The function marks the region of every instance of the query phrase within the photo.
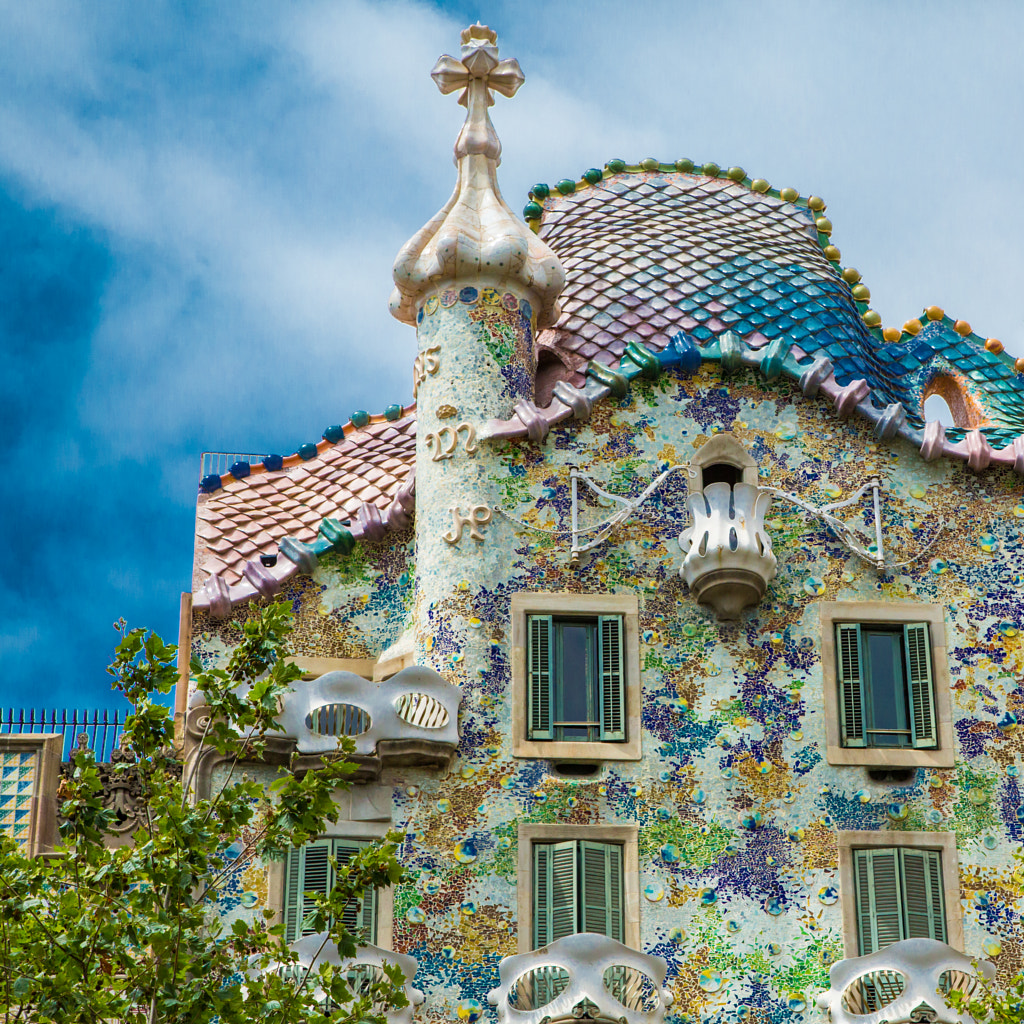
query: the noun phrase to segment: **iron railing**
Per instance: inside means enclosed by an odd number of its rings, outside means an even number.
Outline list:
[[[237,462],[247,462],[251,464],[259,463],[268,456],[263,454],[226,453],[219,452],[208,452],[202,454],[201,463],[200,480],[210,475],[222,476],[227,473],[232,465]]]
[[[84,733],[98,762],[110,762],[112,753],[117,748],[127,712],[120,709],[110,710],[9,708],[0,710],[0,734],[35,733],[60,733],[63,737],[62,760],[70,760],[70,752],[77,744],[79,736]]]

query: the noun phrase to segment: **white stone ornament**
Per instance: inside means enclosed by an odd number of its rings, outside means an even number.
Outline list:
[[[311,725],[321,710],[339,706],[355,708],[370,718],[365,730],[353,736],[357,755],[374,755],[380,740],[425,740],[458,746],[458,712],[462,692],[433,669],[413,665],[377,685],[347,671],[331,671],[315,679],[299,681],[282,701],[282,712],[278,719],[283,734],[295,740],[299,754],[321,754],[337,749],[337,733],[314,731]],[[345,712],[338,712],[336,719],[346,719]],[[349,713],[347,721],[356,717]]]
[[[506,206],[496,182],[501,146],[486,109],[493,104],[493,90],[511,98],[525,79],[515,59],[498,60],[495,32],[479,23],[462,32],[461,60],[442,55],[431,74],[443,95],[460,90],[459,103],[467,107],[467,117],[453,149],[459,174],[455,190],[447,204],[400,250],[392,271],[396,287],[389,302],[393,316],[415,326],[418,305],[442,284],[465,281],[477,287],[517,285],[533,294],[540,328],[554,324],[558,316],[557,300],[565,284],[565,273],[556,255]]]
[[[833,1024],[912,1024],[920,1021],[935,1024],[974,1024],[972,1016],[959,1014],[947,1004],[939,990],[946,972],[951,974],[952,986],[971,993],[979,974],[989,981],[995,977],[995,968],[986,961],[976,963],[968,957],[944,943],[926,937],[893,943],[869,955],[837,961],[830,969],[831,988],[817,998],[817,1005]],[[900,986],[897,974],[903,981],[903,991],[889,998]]]
[[[758,603],[765,592],[768,582],[777,574],[777,561],[772,551],[771,540],[764,527],[764,518],[772,497],[752,484],[716,482],[688,496],[687,503],[694,523],[679,536],[679,543],[685,555],[680,571],[697,602],[710,604],[721,619],[736,619],[744,608]]]
[[[561,938],[536,951],[503,958],[499,965],[499,986],[488,993],[488,1002],[495,1007],[500,1024],[539,1024],[544,1020],[587,1018],[635,1024],[657,1024],[662,1021],[673,997],[664,984],[667,968],[664,959],[636,951],[606,936],[590,933],[580,933]],[[565,984],[563,989],[541,1004],[545,996],[537,994],[546,986],[550,994]],[[532,1004],[536,1008],[520,1009],[516,1004]],[[560,977],[554,985],[547,979]],[[643,999],[644,990],[651,998]]]

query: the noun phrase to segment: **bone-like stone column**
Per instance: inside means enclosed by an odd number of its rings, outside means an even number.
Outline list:
[[[507,573],[511,529],[493,513],[502,467],[489,446],[478,440],[482,425],[490,419],[511,417],[516,402],[533,398],[535,362],[534,339],[537,329],[554,323],[565,275],[556,255],[504,204],[496,179],[502,149],[488,114],[495,91],[511,98],[525,79],[515,59],[498,60],[495,32],[477,23],[462,33],[461,59],[441,56],[431,75],[444,95],[457,90],[468,115],[453,149],[459,176],[451,200],[399,252],[394,267],[393,316],[417,327],[418,351],[414,371],[417,406],[416,498],[417,660],[464,681],[474,669],[472,657],[456,662],[458,620],[467,618],[467,591],[496,585]]]

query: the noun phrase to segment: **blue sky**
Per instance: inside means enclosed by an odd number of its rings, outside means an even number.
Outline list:
[[[826,198],[844,263],[860,269],[886,324],[899,324],[933,302],[1024,355],[1021,273],[1024,208],[1018,198],[1022,159],[1024,6],[1017,3],[604,3],[462,3],[370,2],[94,3],[0,0],[0,322],[4,569],[0,587],[0,704],[113,707],[106,671],[120,615],[176,639],[179,593],[190,586],[195,497],[201,451],[293,451],[357,409],[410,401],[414,334],[387,315],[391,261],[399,248],[447,198],[455,178],[450,153],[464,112],[428,78],[438,54],[457,51],[459,30],[478,17],[498,31],[502,54],[520,59],[527,82],[512,102],[499,97],[492,115],[504,147],[502,190],[518,211],[531,184],[575,175],[612,157],[713,160]]]

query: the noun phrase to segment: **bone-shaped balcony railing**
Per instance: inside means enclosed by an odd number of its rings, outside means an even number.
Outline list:
[[[759,602],[770,580],[777,574],[777,563],[763,521],[771,500],[770,496],[751,484],[711,483],[700,492],[690,494],[686,501],[694,523],[680,535],[679,542],[685,555],[680,572],[698,602],[712,605],[720,619],[735,619],[744,608]]]
[[[500,1024],[538,1024],[547,1019],[553,1022],[586,1019],[641,1024],[661,1024],[673,995],[663,986],[668,967],[661,958],[639,952],[603,935],[582,933],[564,937],[539,950],[504,958],[499,965],[500,985],[488,993],[488,1001],[496,1008]]]
[[[355,956],[347,958],[341,957],[336,944],[331,941],[327,933],[309,934],[290,944],[290,948],[298,955],[298,963],[285,966],[270,965],[266,970],[283,972],[298,984],[308,975],[313,987],[314,998],[327,1004],[327,995],[317,983],[318,966],[325,962],[345,975],[350,989],[356,997],[372,994],[372,987],[386,979],[383,968],[385,964],[396,964],[402,972],[407,1006],[399,1008],[389,1005],[373,1005],[374,1012],[386,1017],[388,1024],[411,1024],[415,1008],[424,1002],[424,992],[411,986],[419,965],[417,959],[405,954],[397,953],[368,944],[357,947]]]
[[[418,746],[452,755],[458,746],[458,715],[461,698],[461,690],[428,667],[409,666],[382,683],[374,683],[348,671],[331,671],[313,679],[297,681],[281,701],[281,712],[278,717],[279,730],[269,735],[294,741],[297,752],[302,755],[325,754],[337,749],[339,736],[349,736],[354,741],[356,757],[373,758]],[[198,691],[189,702],[192,709],[204,708],[205,696]]]
[[[979,983],[979,977],[990,980],[996,975],[993,966],[985,961],[976,963],[967,956],[944,943],[931,939],[919,938],[895,943],[862,957],[844,959],[834,964],[830,971],[831,989],[818,997],[817,1004],[833,1024],[916,1024],[974,1024],[972,1017],[960,1014],[947,1003],[944,995],[952,989],[958,989],[970,996]]]

